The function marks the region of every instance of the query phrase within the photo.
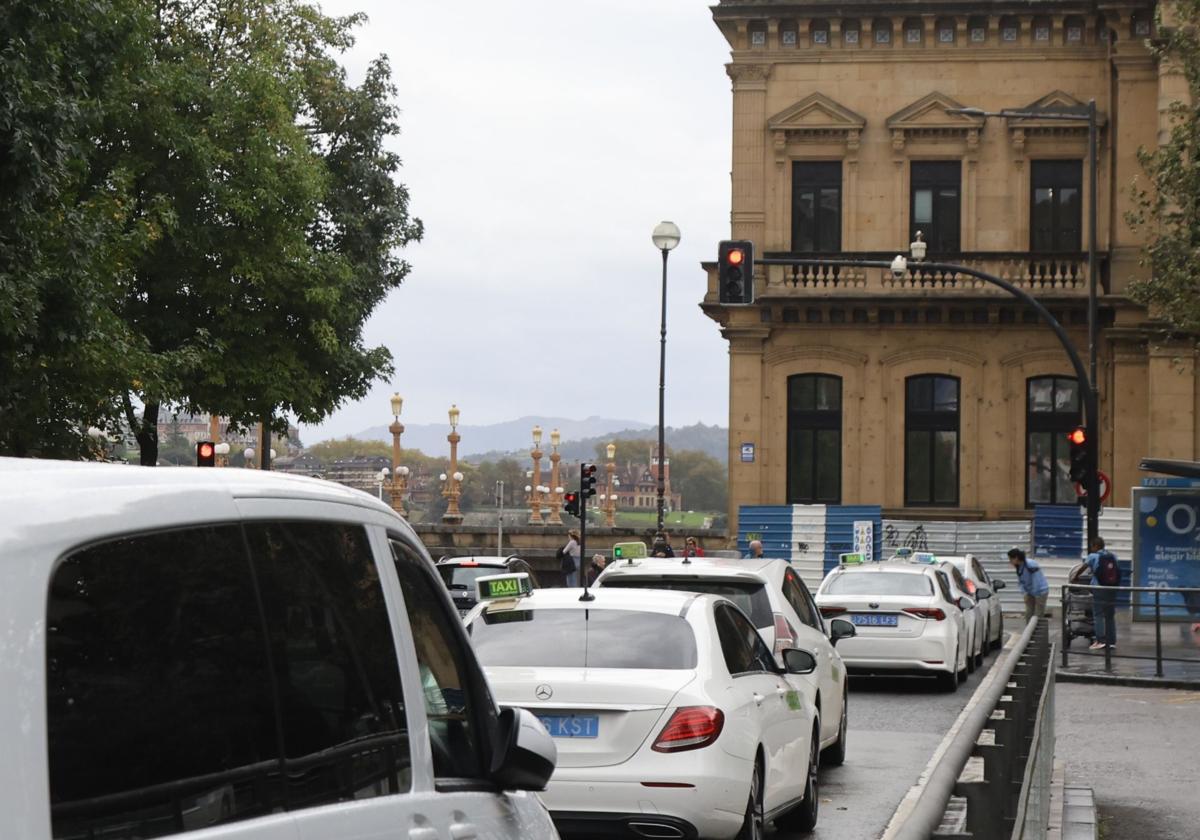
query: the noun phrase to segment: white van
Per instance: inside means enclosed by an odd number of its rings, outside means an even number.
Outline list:
[[[372,496],[323,481],[246,469],[154,468],[0,458],[0,804],[5,836],[27,840],[117,840],[185,835],[196,840],[259,840],[557,838],[539,796],[555,767],[556,748],[538,720],[527,711],[496,706],[452,604],[422,545],[405,522]]]

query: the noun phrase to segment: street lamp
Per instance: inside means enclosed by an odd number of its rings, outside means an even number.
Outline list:
[[[677,246],[681,239],[680,229],[672,222],[663,221],[656,226],[652,234],[652,241],[662,254],[661,314],[660,335],[660,366],[658,412],[658,473],[657,496],[657,532],[663,531],[664,503],[664,472],[663,468],[665,444],[664,411],[665,384],[666,313],[667,291],[667,268],[669,252]]]
[[[534,491],[530,497],[530,516],[527,524],[536,525],[545,525],[542,514],[541,481],[541,468],[540,463],[543,453],[540,448],[542,436],[542,430],[539,425],[535,425],[532,430],[533,448],[530,453],[533,462],[532,481]]]
[[[406,481],[409,469],[400,466],[400,438],[405,429],[399,419],[404,399],[396,391],[390,399],[391,409],[395,420],[389,427],[389,432],[393,435],[391,506],[396,513],[402,516],[406,513],[403,506],[403,496],[406,489]]]
[[[220,442],[215,445],[215,454],[219,457],[218,466],[224,467],[228,465],[228,459],[231,449],[228,442]]]
[[[615,444],[611,443],[606,446],[607,461],[606,466],[606,490],[602,498],[605,502],[604,510],[606,518],[605,525],[610,528],[615,526],[615,509],[616,497],[614,492],[615,466],[615,458],[616,448]]]
[[[1081,108],[1055,110],[1002,108],[998,111],[988,111],[975,107],[945,109],[950,113],[981,119],[990,117],[1077,122],[1086,123],[1088,132],[1089,201],[1088,212],[1088,269],[1089,277],[1087,318],[1088,326],[1088,369],[1090,389],[1094,397],[1098,386],[1097,367],[1098,307],[1097,217],[1098,199],[1098,124],[1096,103],[1094,98]],[[1086,407],[1091,470],[1086,482],[1087,498],[1087,536],[1089,548],[1098,535],[1099,499],[1099,485],[1098,478],[1100,421],[1098,415],[1098,399]]]
[[[451,429],[447,439],[450,444],[450,463],[449,467],[451,480],[443,489],[443,496],[449,500],[446,512],[442,515],[442,522],[449,524],[461,524],[463,517],[459,508],[460,486],[463,477],[462,473],[457,471],[457,446],[461,439],[456,429],[459,421],[460,413],[456,405],[452,405],[448,412]],[[445,473],[441,481],[446,482]]]
[[[561,513],[561,505],[563,490],[559,485],[560,478],[559,469],[560,456],[558,449],[561,439],[559,429],[553,429],[550,438],[552,450],[550,455],[551,467],[550,486],[554,487],[555,491],[550,497],[548,523],[558,525],[562,524]]]
[[[377,493],[378,499],[382,501],[382,492],[384,484],[390,472],[387,467],[382,467],[376,475]]]

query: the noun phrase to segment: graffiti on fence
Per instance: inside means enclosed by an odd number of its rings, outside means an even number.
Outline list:
[[[890,548],[906,547],[916,551],[928,551],[928,546],[927,536],[923,525],[917,525],[902,535],[899,529],[893,525],[889,524],[885,526],[883,538],[885,547]]]

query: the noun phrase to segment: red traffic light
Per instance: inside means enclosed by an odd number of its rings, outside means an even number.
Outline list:
[[[215,466],[215,446],[213,442],[209,441],[199,441],[196,445],[197,466],[202,467],[210,467]]]
[[[739,265],[743,263],[745,256],[743,251],[739,249],[731,249],[726,256],[727,262],[732,265]]]
[[[198,448],[198,455],[202,458],[210,458],[216,453],[213,445],[209,443],[201,443]]]
[[[1085,428],[1081,427],[1077,427],[1068,433],[1067,437],[1069,442],[1074,445],[1081,446],[1087,443],[1087,433]]]

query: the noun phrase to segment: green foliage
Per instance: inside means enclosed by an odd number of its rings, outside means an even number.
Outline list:
[[[373,441],[361,440],[348,436],[340,439],[332,439],[319,442],[305,448],[304,454],[315,458],[326,464],[337,460],[361,457],[381,456],[391,458],[392,448],[390,444],[380,441]],[[408,452],[402,453],[407,456]]]
[[[727,506],[727,471],[725,466],[710,456],[702,452],[684,450],[673,453],[670,462],[672,486],[681,493],[686,508],[699,511],[725,511]]]
[[[1130,225],[1148,237],[1146,262],[1153,272],[1150,279],[1131,286],[1132,297],[1150,308],[1152,315],[1164,320],[1171,328],[1193,334],[1200,333],[1200,276],[1195,269],[1200,263],[1200,0],[1181,0],[1173,5],[1172,25],[1160,27],[1156,50],[1161,61],[1175,65],[1186,81],[1193,105],[1177,102],[1170,104],[1172,126],[1168,140],[1155,151],[1140,150],[1139,158],[1151,184],[1149,190],[1134,186],[1136,209],[1125,216]]]

